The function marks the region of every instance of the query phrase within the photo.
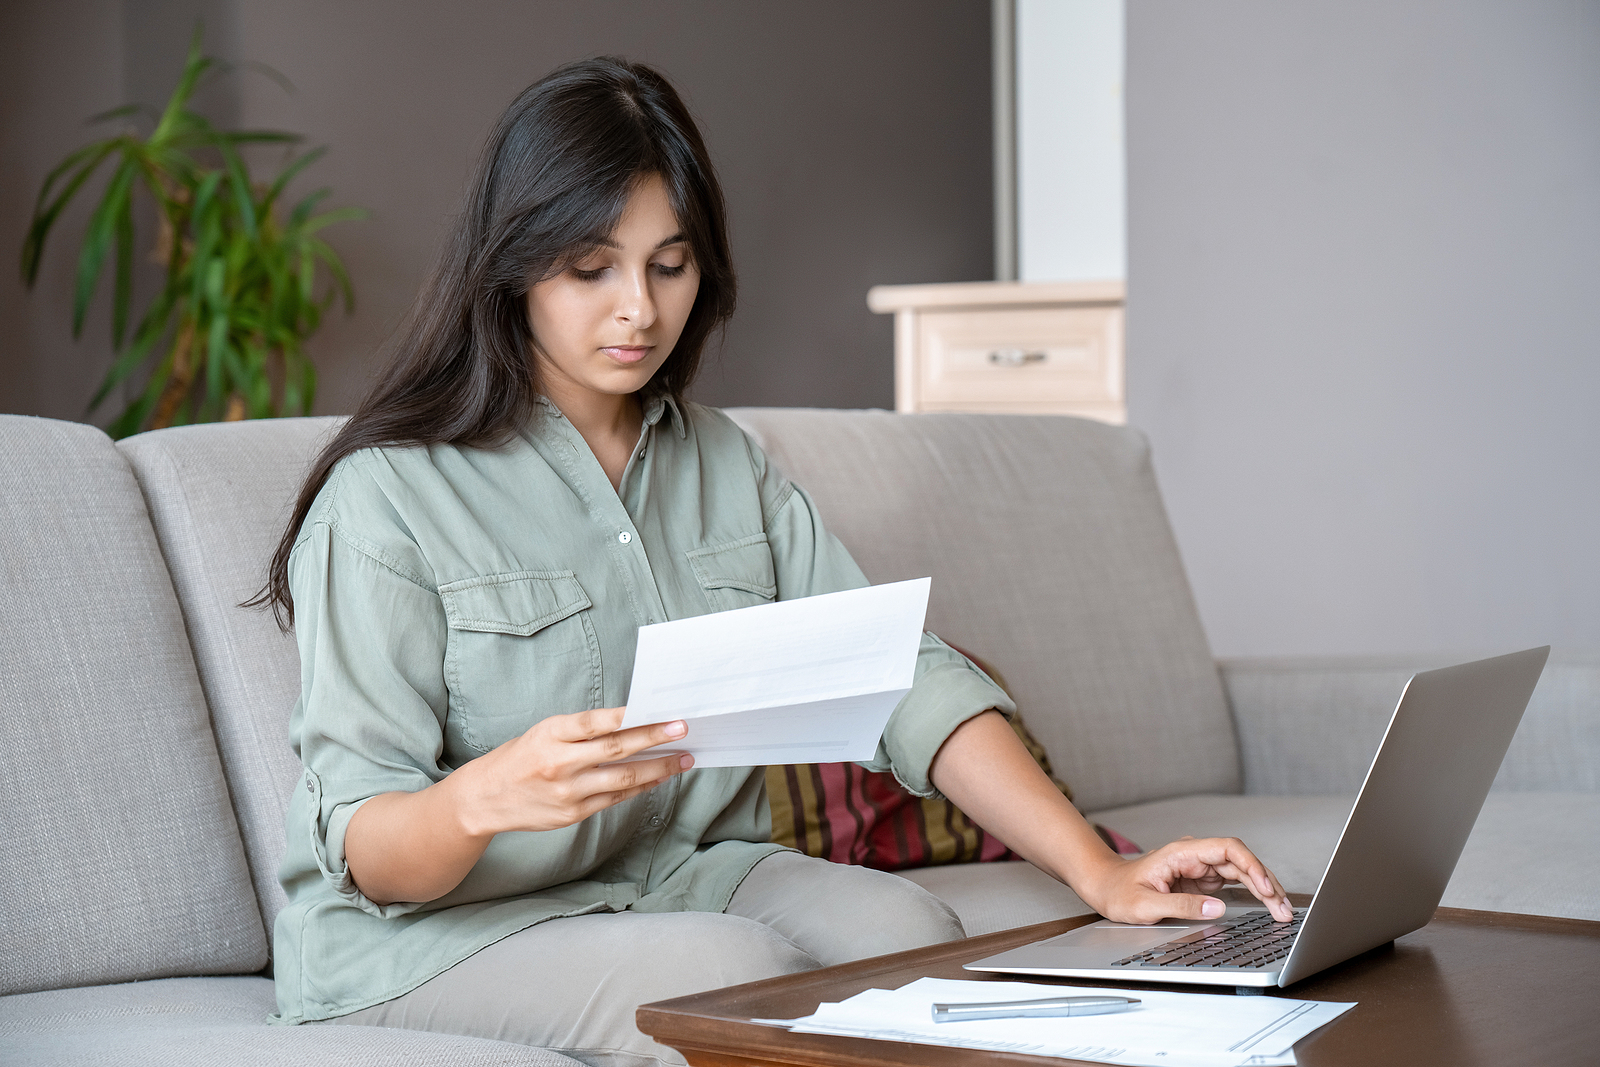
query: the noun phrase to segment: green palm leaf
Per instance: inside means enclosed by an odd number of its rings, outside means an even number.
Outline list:
[[[85,241],[79,259],[73,308],[73,336],[80,336],[88,304],[93,292],[119,216],[126,207],[131,193],[134,168],[125,161],[115,172],[104,197],[91,216]]]
[[[108,257],[114,262],[110,316],[114,358],[89,405],[91,411],[143,374],[137,394],[111,422],[109,432],[117,438],[148,427],[210,418],[309,413],[314,398],[316,370],[304,354],[304,341],[319,327],[323,308],[339,296],[350,309],[354,295],[348,274],[334,249],[314,234],[335,223],[365,218],[366,212],[348,207],[313,214],[329,192],[321,189],[303,198],[283,220],[278,206],[289,186],[325,154],[320,146],[294,156],[259,193],[240,146],[299,143],[299,135],[275,130],[221,130],[188,106],[201,81],[229,69],[202,53],[198,27],[176,88],[159,113],[132,103],[94,116],[96,122],[153,115],[153,129],[144,139],[130,133],[85,145],[65,157],[42,182],[21,252],[21,274],[30,287],[38,278],[46,241],[67,207],[113,154],[120,157],[91,213],[78,251],[71,328],[79,336]],[[165,280],[130,332],[138,241],[134,196],[149,195],[160,227],[153,257],[164,265]]]
[[[36,279],[46,237],[64,208],[99,165],[116,147],[115,141],[86,146],[73,153],[48,175],[41,190],[22,252],[22,274],[27,285],[31,286]],[[74,166],[79,166],[63,190],[46,207],[46,202],[57,180]]]

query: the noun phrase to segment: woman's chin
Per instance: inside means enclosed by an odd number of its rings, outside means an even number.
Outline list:
[[[603,371],[594,376],[595,386],[602,391],[620,395],[638,392],[651,380],[660,369],[665,360],[646,359],[630,363],[611,362]]]

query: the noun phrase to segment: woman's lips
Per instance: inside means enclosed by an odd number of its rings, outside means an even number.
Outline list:
[[[617,346],[615,347],[605,347],[601,350],[612,359],[623,364],[633,364],[643,361],[649,354],[652,346]]]

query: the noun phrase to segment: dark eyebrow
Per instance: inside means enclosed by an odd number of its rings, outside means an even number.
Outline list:
[[[675,244],[686,242],[687,238],[684,232],[680,231],[662,240],[656,245],[653,251],[659,250]],[[595,246],[615,249],[621,247],[608,238],[602,238],[595,242]]]

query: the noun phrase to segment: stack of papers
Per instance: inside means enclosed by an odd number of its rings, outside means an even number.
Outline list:
[[[728,611],[641,627],[623,729],[684,718],[689,732],[681,742],[644,751],[636,759],[689,751],[700,768],[871,760],[894,708],[912,686],[932,579],[923,578]]]
[[[1356,1004],[1293,1000],[1276,997],[1137,990],[924,978],[896,990],[871,989],[840,1003],[823,1003],[813,1015],[798,1020],[759,1020],[798,1031],[1053,1056],[1142,1067],[1290,1067],[1296,1063],[1292,1045]],[[1141,1003],[1122,1013],[1070,1017],[1016,1018],[933,1023],[931,1004],[1038,999],[1063,995],[1137,997]]]

